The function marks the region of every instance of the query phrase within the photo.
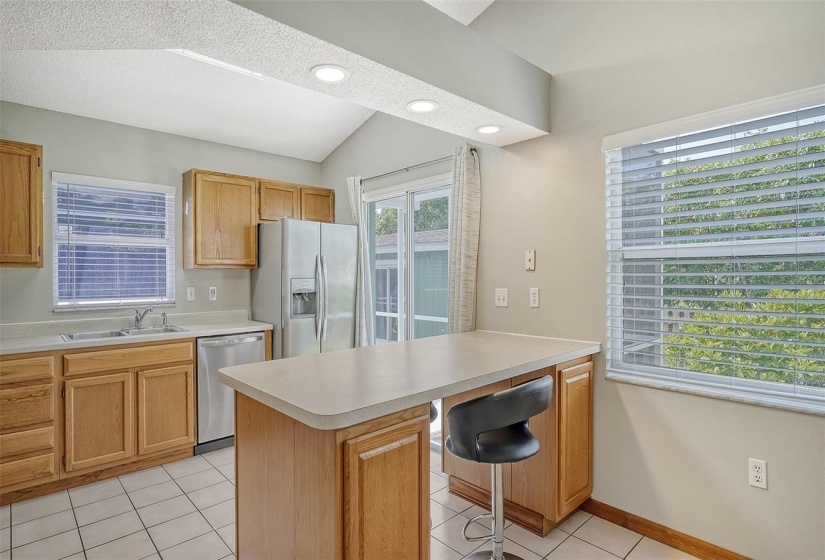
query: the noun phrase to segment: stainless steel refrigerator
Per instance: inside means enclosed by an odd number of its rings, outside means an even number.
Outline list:
[[[357,230],[355,226],[287,219],[259,225],[258,268],[252,271],[252,319],[273,324],[273,358],[291,357],[351,348],[354,344],[354,318],[355,314]]]

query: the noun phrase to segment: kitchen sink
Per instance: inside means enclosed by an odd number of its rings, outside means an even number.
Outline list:
[[[172,326],[168,326],[164,327],[151,327],[133,328],[123,329],[121,332],[127,335],[133,336],[140,335],[146,335],[179,332],[188,332],[187,330],[180,327]]]
[[[170,326],[164,327],[155,327],[129,328],[118,330],[98,332],[89,332],[62,334],[60,335],[63,340],[67,342],[81,340],[88,340],[101,339],[115,337],[121,337],[147,335],[180,332],[189,332],[185,329],[180,327]]]

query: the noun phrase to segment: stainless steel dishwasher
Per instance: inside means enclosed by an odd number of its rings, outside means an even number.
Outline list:
[[[234,444],[234,391],[218,381],[218,370],[225,367],[265,361],[265,345],[263,332],[253,332],[233,335],[197,338],[198,406],[197,446],[194,451],[198,454]]]

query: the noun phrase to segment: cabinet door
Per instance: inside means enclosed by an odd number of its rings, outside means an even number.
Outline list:
[[[300,208],[300,186],[287,183],[283,183],[271,181],[259,181],[260,190],[259,213],[261,220],[277,220],[283,218],[293,218],[300,219],[301,215]]]
[[[195,233],[195,266],[238,268],[254,268],[257,264],[257,188],[256,179],[205,173],[195,173],[194,211]]]
[[[194,399],[192,366],[187,365],[149,370],[138,371],[138,455],[145,454],[194,443]]]
[[[428,418],[420,418],[345,441],[344,453],[345,539],[345,558],[349,560],[383,558],[418,560],[429,557],[429,465]]]
[[[562,518],[581,504],[592,493],[592,414],[593,362],[588,362],[559,370],[557,391],[559,412],[559,433],[558,518]]]
[[[334,190],[308,187],[301,187],[301,219],[323,222],[334,223]]]
[[[133,428],[133,377],[131,372],[124,372],[79,379],[70,379],[65,382],[65,452],[67,473],[75,470],[98,466],[128,458],[134,455]]]
[[[42,146],[4,140],[0,140],[0,265],[5,266],[30,267],[42,267],[42,212],[43,208],[42,191]]]

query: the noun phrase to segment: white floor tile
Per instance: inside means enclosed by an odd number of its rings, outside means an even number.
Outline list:
[[[474,543],[465,541],[462,535],[462,530],[464,525],[468,520],[462,516],[455,516],[431,530],[431,535],[446,545],[460,553],[465,555],[480,547],[481,543]],[[472,537],[482,536],[487,534],[487,530],[477,524],[473,524],[468,530],[468,535]]]
[[[233,499],[200,510],[202,514],[214,529],[218,529],[226,526],[235,523],[235,511],[236,501]]]
[[[56,493],[12,504],[11,509],[11,523],[15,525],[59,512],[70,510],[72,507],[67,490]]]
[[[552,529],[546,536],[541,537],[517,525],[511,524],[504,532],[504,536],[522,546],[542,557],[544,557],[561,544],[569,535],[557,529]]]
[[[234,553],[236,553],[236,527],[235,523],[230,524],[217,530],[217,532],[224,542],[230,549]]]
[[[90,549],[95,547],[134,533],[144,529],[143,525],[135,511],[122,514],[79,528],[83,544],[85,549]]]
[[[32,543],[21,547],[15,547],[12,552],[15,560],[58,560],[77,553],[83,550],[78,530],[75,529],[70,531],[41,540]]]
[[[0,529],[0,552],[4,552],[10,549],[11,543],[10,536],[11,538],[11,529],[7,527],[7,528]]]
[[[430,516],[433,529],[436,526],[459,514],[458,513],[448,508],[433,500],[430,500]]]
[[[194,512],[187,515],[166,522],[148,529],[150,535],[155,545],[161,552],[161,556],[165,557],[164,550],[196,537],[212,531],[211,527],[199,512]],[[195,556],[192,558],[199,558]]]
[[[545,558],[547,560],[616,560],[617,557],[597,547],[571,536],[567,539]]]
[[[196,456],[186,459],[162,465],[171,477],[175,479],[179,478],[207,470],[213,466],[200,456]]]
[[[208,470],[204,471],[176,479],[176,482],[184,492],[188,493],[209,486],[225,481],[226,477],[213,467]]]
[[[460,513],[470,508],[473,504],[459,497],[452,494],[451,495],[446,488],[431,494],[431,499],[436,501],[454,511]]]
[[[128,496],[124,494],[75,508],[74,511],[78,526],[83,526],[111,517],[131,511],[134,509]]]
[[[504,551],[509,552],[518,556],[525,560],[541,560],[541,556],[540,556],[512,541],[505,539],[504,544]],[[488,551],[492,551],[492,542],[487,542],[476,550]]]
[[[159,554],[157,553],[147,557],[144,559],[142,560],[162,560]]]
[[[137,510],[140,517],[144,524],[148,528],[188,514],[197,511],[195,507],[189,499],[185,496],[177,496],[177,497],[150,505]]]
[[[76,508],[108,498],[124,494],[125,492],[117,477],[111,479],[105,480],[75,488],[69,490],[69,494],[72,506]]]
[[[213,467],[219,467],[235,461],[235,451],[234,447],[230,447],[205,454],[201,456],[208,461]]]
[[[143,530],[102,545],[97,547],[86,550],[86,556],[87,560],[140,560],[155,553],[156,550],[147,532]]]
[[[84,552],[81,552],[77,553],[62,559],[63,560],[86,560],[87,558],[85,553]]]
[[[235,487],[227,481],[222,483],[200,489],[188,494],[188,496],[199,510],[201,509],[235,498]]]
[[[216,532],[210,531],[209,533],[187,541],[166,550],[161,551],[162,560],[218,560],[227,556],[231,555],[231,551]]]
[[[443,477],[435,473],[430,472],[430,495],[442,489],[447,487],[447,480]]]
[[[430,560],[461,560],[461,555],[436,539],[431,536],[430,543]]]
[[[580,510],[578,510],[557,527],[557,528],[569,534],[572,534],[588,520],[593,516],[592,515]]]
[[[0,552],[0,560],[11,560],[11,551],[9,550],[10,551]]]
[[[229,480],[234,480],[236,477],[236,472],[235,465],[234,461],[218,467],[219,472]]]
[[[691,560],[696,558],[693,556],[646,537],[640,541],[627,557],[627,560]]]
[[[49,537],[75,529],[77,528],[74,515],[72,511],[64,511],[17,525],[12,526],[12,541],[15,548],[21,546]]]
[[[119,478],[126,492],[130,492],[172,480],[164,468],[160,467],[151,468],[121,476]]]
[[[6,528],[10,526],[10,511],[11,509],[9,505],[0,507],[0,529]]]
[[[625,557],[641,539],[642,536],[634,532],[597,517],[592,517],[573,533],[578,538],[618,556]]]
[[[145,488],[129,493],[129,496],[132,501],[135,508],[139,509],[146,506],[178,496],[182,495],[183,493],[177,484],[173,481],[163,483]]]

